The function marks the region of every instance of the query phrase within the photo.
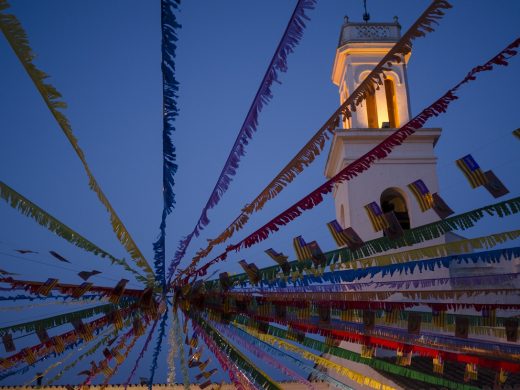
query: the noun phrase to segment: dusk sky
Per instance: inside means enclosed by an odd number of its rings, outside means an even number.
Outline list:
[[[11,0],[12,10],[28,33],[36,65],[50,75],[49,82],[59,90],[68,106],[66,113],[93,172],[104,191],[149,262],[153,262],[152,243],[158,235],[162,204],[162,103],[160,1],[133,0],[47,1]],[[191,232],[208,198],[293,9],[296,1],[192,0],[183,2],[178,18],[182,25],[176,57],[180,113],[173,136],[179,168],[175,180],[176,208],[167,221],[167,260],[172,258],[180,238]],[[229,191],[218,206],[209,212],[211,223],[197,240],[193,240],[183,264],[187,265],[192,255],[233,221],[245,204],[251,201],[308,140],[340,104],[336,86],[331,83],[332,67],[344,14],[352,21],[362,21],[362,1],[320,0],[310,16],[303,40],[289,59],[289,69],[274,88],[274,98],[261,114],[259,127]],[[108,252],[129,259],[111,229],[108,214],[88,186],[88,180],[79,161],[4,37],[0,36],[0,179]],[[511,191],[504,199],[520,195],[520,141],[510,133],[519,126],[520,58],[514,57],[508,67],[499,67],[459,90],[460,99],[452,104],[447,112],[426,125],[444,129],[436,148],[440,193],[456,214],[496,202],[484,188],[472,189],[453,161],[470,153],[485,170],[492,169]],[[433,32],[415,41],[408,67],[408,77],[412,116],[417,114],[464,77],[471,68],[484,63],[519,36],[520,1],[507,1],[457,0]],[[103,272],[91,281],[113,287],[122,276],[131,280],[129,288],[142,286],[120,268],[66,242],[1,201],[0,206],[0,268],[20,274],[21,279],[43,280],[53,276],[64,282],[81,283],[78,271],[96,269]],[[217,270],[241,273],[237,261],[243,258],[261,267],[275,264],[262,252],[270,246],[293,257],[292,238],[299,235],[319,243],[324,251],[336,248],[324,224],[335,218],[333,199],[330,195],[325,202],[279,231],[265,242],[232,256]],[[248,226],[227,243],[236,243],[322,183],[328,146],[319,158],[273,201],[251,219]],[[404,32],[431,2],[424,0],[367,0],[372,21],[390,22],[396,14]],[[505,219],[487,218],[475,228],[460,234],[471,237],[519,228],[519,215]],[[165,347],[156,380],[165,382]],[[72,261],[65,265],[47,254],[52,249]],[[149,358],[145,359],[135,379],[149,374]],[[21,258],[14,249],[31,249],[41,253]],[[7,380],[0,384],[21,383],[35,373]],[[20,312],[19,319],[36,319],[37,312]],[[0,327],[13,320],[0,311]],[[113,378],[115,384],[126,379],[126,369]],[[380,196],[367,194],[367,203]],[[216,248],[212,254],[218,255],[223,248]],[[54,308],[52,314],[67,310]],[[141,351],[138,342],[134,355]]]

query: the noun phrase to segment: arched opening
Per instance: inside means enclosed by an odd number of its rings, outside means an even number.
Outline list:
[[[387,106],[387,110],[389,119],[389,123],[391,128],[399,128],[399,120],[398,115],[396,94],[394,81],[387,77],[384,81],[385,90]]]
[[[377,128],[379,127],[378,123],[377,106],[375,93],[372,93],[367,95],[366,100],[367,118],[368,124],[368,128]]]
[[[403,195],[398,188],[387,188],[381,195],[380,202],[381,200],[381,208],[384,213],[394,211],[394,212],[400,225],[403,230],[407,230],[410,229],[410,220],[406,201]]]

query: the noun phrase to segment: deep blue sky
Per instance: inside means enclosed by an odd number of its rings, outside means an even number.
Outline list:
[[[159,1],[112,0],[108,1],[16,0],[12,9],[27,31],[39,67],[47,72],[69,106],[66,112],[95,176],[146,257],[152,262],[152,243],[156,238],[162,208],[161,133],[160,14]],[[167,254],[171,259],[180,237],[191,231],[205,204],[296,1],[184,1],[178,18],[182,24],[177,59],[177,76],[181,84],[177,130],[173,137],[177,150],[179,168],[176,180],[177,208],[168,220]],[[314,11],[302,42],[289,60],[289,72],[281,77],[283,84],[274,88],[274,99],[261,115],[259,128],[231,188],[218,207],[210,212],[211,226],[190,246],[189,255],[205,245],[206,238],[215,237],[291,158],[339,105],[337,88],[329,81],[339,32],[345,13],[353,20],[361,20],[361,1],[322,0]],[[126,256],[112,232],[107,214],[92,193],[80,163],[2,35],[0,41],[0,175],[1,179],[103,248],[117,256]],[[513,197],[520,193],[518,177],[520,141],[510,134],[519,125],[518,115],[520,58],[514,58],[509,66],[483,75],[478,81],[461,90],[461,99],[450,106],[449,112],[427,124],[444,128],[437,149],[441,194],[457,213],[494,202],[483,188],[472,191],[453,161],[471,152],[483,168],[492,169],[507,184]],[[520,3],[514,0],[497,2],[464,0],[456,2],[433,34],[416,41],[407,70],[413,114],[417,113],[461,79],[472,66],[483,63],[517,37]],[[120,269],[61,240],[2,202],[0,206],[0,268],[18,272],[25,278],[44,280],[52,275],[69,282],[82,282],[74,273],[93,267],[104,272],[93,281],[110,287],[125,275]],[[262,251],[271,246],[292,255],[291,238],[302,233],[307,240],[317,239],[325,251],[335,247],[324,225],[335,216],[331,197],[262,244],[231,258],[220,270],[240,271],[235,261],[244,258],[261,266],[272,264]],[[323,182],[326,152],[280,196],[265,207],[232,242],[237,242]],[[390,21],[397,14],[404,32],[430,1],[368,1],[373,21]],[[518,228],[520,220],[516,217],[503,220],[489,220],[467,234],[477,235]],[[46,264],[39,264],[8,256],[17,247],[43,252],[30,258]],[[51,267],[63,265],[44,253],[53,250],[72,260],[71,271]],[[164,380],[163,358],[157,380]],[[149,372],[146,361],[137,377]]]

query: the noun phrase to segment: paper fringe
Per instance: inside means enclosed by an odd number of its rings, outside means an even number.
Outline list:
[[[358,363],[361,363],[383,371],[400,375],[412,379],[431,384],[438,385],[451,389],[464,390],[477,390],[477,387],[457,383],[447,379],[420,372],[406,367],[402,367],[376,358],[368,359],[362,358],[360,354],[338,347],[331,346],[312,338],[306,337],[303,343],[304,346],[314,349],[322,353],[329,354]],[[269,333],[282,338],[287,338],[287,332],[277,327],[270,327]]]
[[[146,282],[146,279],[140,274],[128,265],[124,259],[118,259],[102,249],[54,217],[1,181],[0,182],[0,197],[4,200],[13,208],[21,212],[21,214],[34,219],[37,223],[71,243],[82,249],[104,258],[106,257],[110,259],[112,263],[120,264],[124,269],[132,273],[138,281]]]
[[[161,24],[162,38],[161,42],[162,60],[163,104],[163,131],[162,135],[163,141],[163,209],[161,217],[160,232],[158,240],[153,244],[154,254],[154,264],[157,281],[161,283],[163,290],[166,289],[166,267],[165,252],[166,218],[173,210],[175,203],[175,196],[173,189],[175,183],[174,176],[178,167],[176,163],[176,150],[172,140],[172,134],[175,130],[174,122],[178,114],[177,100],[178,96],[179,84],[175,74],[175,66],[177,31],[182,26],[177,22],[174,9],[178,9],[181,0],[161,0]]]
[[[155,348],[152,357],[152,363],[150,369],[150,376],[148,384],[149,390],[152,390],[153,381],[156,369],[157,369],[157,363],[158,359],[161,349],[162,342],[165,334],[166,324],[168,317],[168,310],[166,310],[161,320],[159,327],[159,334],[157,338]]]
[[[393,249],[404,247],[423,242],[439,237],[448,232],[459,229],[464,230],[472,227],[486,215],[491,216],[497,216],[501,218],[520,212],[520,196],[512,199],[485,206],[451,217],[405,231],[404,236],[398,240],[390,240],[386,237],[378,238],[367,242],[358,250],[352,251],[347,248],[342,248],[326,252],[327,264],[335,268],[334,262],[340,257],[342,263],[349,262]],[[507,233],[500,233],[498,237],[486,239],[488,236],[478,238],[472,243],[468,241],[462,240],[453,243],[449,249],[461,253],[467,252],[473,249],[466,246],[472,244],[480,248],[484,247],[488,248],[492,247],[495,241],[502,242],[509,239]],[[416,250],[399,252],[394,256],[406,255],[410,253],[421,258],[443,256],[445,252],[441,250],[444,246],[438,245],[430,248],[420,248]],[[260,272],[263,282],[272,280],[282,271],[280,266],[277,265],[261,269]],[[293,271],[312,268],[312,259],[302,261],[295,260],[288,263]],[[231,281],[243,284],[247,279],[245,272],[231,277]],[[215,281],[210,281],[206,285],[214,285]],[[513,236],[517,231],[512,231]]]
[[[258,369],[234,347],[225,341],[215,329],[211,325],[201,318],[196,318],[194,327],[202,337],[209,349],[214,353],[222,367],[226,371],[230,374],[230,378],[238,389],[256,388],[257,387],[248,383],[251,378],[261,389],[276,390],[280,390],[280,387],[265,374]],[[246,379],[245,383],[239,380],[241,374]]]
[[[29,44],[28,37],[21,24],[14,15],[1,13],[9,7],[7,0],[0,0],[0,27],[10,45],[45,102],[51,113],[67,138],[80,160],[89,179],[89,186],[96,194],[109,213],[113,230],[119,240],[136,263],[137,266],[144,270],[147,275],[148,283],[153,283],[154,277],[153,271],[118,216],[93,175],[87,163],[85,155],[73,133],[69,120],[61,110],[66,109],[66,103],[61,100],[62,96],[55,87],[45,81],[49,76],[35,66],[33,60],[35,56]]]
[[[183,383],[185,390],[190,390],[190,381],[185,355],[181,333],[181,330],[177,310],[174,305],[173,314],[173,322],[172,326],[175,328],[176,341],[179,351],[181,367],[181,372],[183,379]]]
[[[287,63],[287,57],[291,54],[302,39],[306,23],[310,19],[305,11],[314,9],[317,0],[298,0],[292,15],[259,87],[243,123],[214,188],[192,232],[181,241],[169,271],[171,276],[184,256],[193,236],[198,236],[205,226],[209,225],[208,211],[216,206],[231,184],[233,178],[238,170],[241,158],[245,155],[245,147],[252,139],[254,134],[257,130],[260,113],[273,97],[272,86],[274,82],[280,83],[279,78],[279,72],[286,72],[288,68]]]
[[[247,331],[260,340],[273,345],[277,345],[286,350],[296,353],[304,358],[313,362],[314,363],[326,368],[331,369],[346,377],[362,386],[367,386],[379,390],[394,390],[396,389],[377,381],[374,379],[343,366],[342,366],[327,359],[305,350],[272,335],[260,333],[251,329]]]
[[[167,358],[168,369],[167,376],[167,385],[174,385],[176,376],[175,365],[175,358],[178,354],[178,349],[176,341],[175,326],[174,328],[173,323],[169,330],[168,337],[168,344],[169,348]]]
[[[217,324],[212,325],[230,340],[232,340],[234,345],[239,345],[245,348],[249,352],[261,360],[276,368],[278,370],[282,372],[293,380],[311,389],[316,390],[315,386],[310,382],[272,357],[272,356],[264,352],[256,346],[248,342],[246,339],[242,338],[231,329]]]

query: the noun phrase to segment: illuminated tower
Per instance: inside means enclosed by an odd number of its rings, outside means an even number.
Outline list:
[[[396,213],[403,229],[407,229],[433,222],[439,219],[433,210],[422,212],[407,185],[421,178],[432,193],[438,192],[438,185],[434,147],[441,134],[441,128],[428,129],[422,128],[407,139],[404,144],[394,149],[393,153],[383,160],[376,163],[367,171],[350,181],[337,185],[334,191],[336,218],[344,228],[352,226],[365,241],[381,237],[382,232],[374,232],[363,206],[374,201],[384,207],[391,207]],[[409,88],[407,81],[407,56],[400,64],[393,64],[390,71],[385,71],[384,85],[366,100],[336,132],[329,153],[325,171],[326,176],[330,178],[378,144],[400,127],[410,120]],[[393,23],[352,23],[346,18],[342,28],[332,73],[332,80],[339,88],[340,101],[342,104],[400,38],[400,26],[395,17]],[[429,245],[444,242],[444,236],[424,244]]]

